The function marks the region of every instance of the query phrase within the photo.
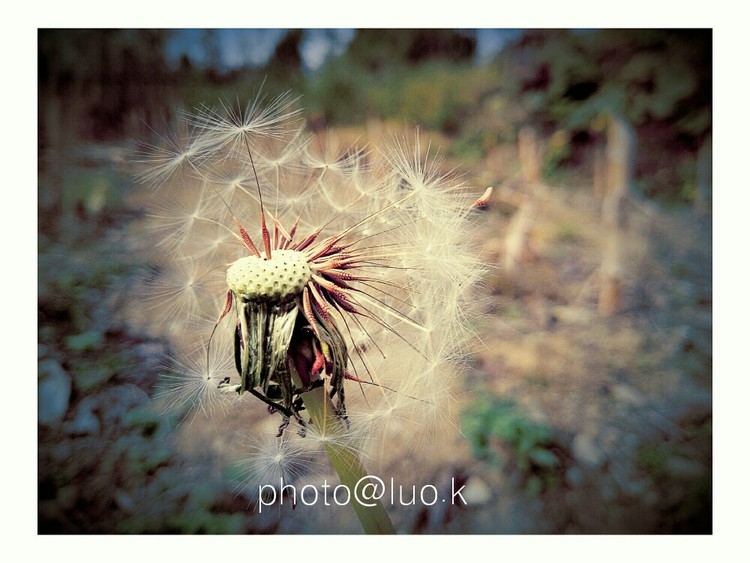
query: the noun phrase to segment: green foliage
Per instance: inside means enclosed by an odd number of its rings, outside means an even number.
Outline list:
[[[384,109],[384,115],[390,114],[408,123],[417,123],[429,128],[454,133],[459,130],[462,119],[472,105],[469,93],[464,87],[464,74],[447,65],[426,65],[418,71],[396,76],[393,86],[389,89],[391,105]]]
[[[83,333],[67,336],[65,342],[67,348],[74,352],[85,352],[95,350],[102,346],[104,339],[103,334],[98,331],[88,331]]]
[[[414,67],[394,64],[375,75],[349,58],[343,58],[333,62],[317,76],[312,79],[308,92],[311,107],[325,117],[327,123],[348,124],[361,122],[369,118],[394,119],[449,133],[457,133],[462,130],[465,120],[477,110],[479,99],[486,91],[485,74],[484,70],[449,62],[433,62]]]
[[[532,496],[540,493],[555,480],[561,461],[553,450],[556,446],[554,431],[546,425],[531,420],[511,401],[501,399],[485,394],[478,398],[463,414],[461,427],[470,440],[473,453],[478,459],[492,463],[499,463],[520,474],[525,491]]]
[[[332,61],[309,81],[308,106],[323,116],[329,125],[359,123],[369,118],[394,119],[448,132],[457,132],[461,127],[463,119],[478,102],[477,81],[473,78],[476,74],[467,63],[473,54],[476,41],[471,34],[448,30],[360,29],[344,55]]]
[[[569,142],[575,137],[596,136],[596,121],[604,114],[621,115],[635,127],[638,138],[636,177],[641,180],[641,192],[648,197],[669,203],[691,203],[695,198],[695,157],[700,144],[711,132],[712,61],[711,30],[603,30],[580,33],[562,30],[530,31],[501,55],[503,65],[510,69],[509,94],[522,102],[529,119],[544,131],[563,131]],[[545,175],[549,176],[570,162],[581,147],[573,147],[570,154],[554,153],[545,161]]]
[[[558,129],[550,138],[547,149],[544,155],[542,166],[542,173],[544,177],[551,177],[572,155],[573,151],[566,132]]]
[[[454,142],[449,149],[449,153],[454,156],[465,161],[478,161],[487,154],[488,150],[499,142],[498,136],[495,131],[487,130],[468,130]]]
[[[470,61],[476,47],[476,41],[471,33],[445,29],[360,29],[350,44],[345,58],[370,72],[376,72],[402,65],[412,65],[437,60],[453,62]]]
[[[526,98],[530,109],[538,120],[556,123],[559,128],[574,129],[587,128],[594,118],[604,112],[620,114],[636,125],[653,120],[668,120],[675,122],[688,115],[705,114],[710,111],[711,59],[711,33],[707,30],[604,30],[577,34],[563,31],[530,33],[504,55],[514,60],[524,57],[525,64],[517,84],[517,93]],[[694,121],[692,134],[703,134],[708,123],[704,121],[702,130],[696,130]]]
[[[121,180],[109,170],[96,167],[88,167],[80,166],[66,171],[64,178],[63,191],[63,212],[67,215],[76,211],[92,216],[96,215],[104,210],[112,210],[120,208],[122,187],[118,185]]]
[[[318,75],[310,80],[307,85],[306,103],[308,110],[314,115],[322,117],[327,124],[348,124],[356,122],[360,123],[366,120],[370,111],[370,106],[377,98],[373,91],[376,85],[374,77],[361,67],[343,59],[329,65]]]

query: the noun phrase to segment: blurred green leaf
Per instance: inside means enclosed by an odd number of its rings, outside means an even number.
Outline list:
[[[103,345],[104,339],[103,335],[97,331],[90,331],[84,333],[68,336],[66,339],[66,347],[73,352],[84,352],[99,349]]]
[[[505,467],[514,469],[522,475],[525,492],[536,496],[556,479],[556,473],[561,465],[561,460],[549,449],[555,442],[554,434],[551,428],[528,418],[514,402],[498,398],[485,394],[476,399],[462,415],[462,430],[470,441],[473,453],[478,459],[492,463],[502,463]],[[499,449],[499,444],[505,447]]]
[[[535,463],[540,466],[549,468],[554,467],[560,463],[556,455],[546,448],[536,446],[530,449],[528,453],[530,459]]]

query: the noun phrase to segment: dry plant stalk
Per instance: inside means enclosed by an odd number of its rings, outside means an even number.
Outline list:
[[[607,186],[608,182],[607,171],[607,158],[605,149],[598,145],[594,148],[593,163],[593,191],[594,197],[598,200],[603,200],[607,193]]]
[[[607,158],[607,191],[603,200],[601,216],[602,220],[603,250],[601,272],[601,282],[598,308],[601,315],[614,315],[622,309],[623,277],[625,268],[624,264],[623,241],[626,224],[624,204],[630,191],[632,183],[636,140],[633,130],[622,118],[612,117],[608,121],[606,154]]]
[[[533,256],[529,241],[532,226],[537,212],[539,192],[543,189],[541,182],[541,151],[536,133],[531,127],[524,127],[519,131],[518,142],[518,151],[526,195],[518,210],[511,220],[505,239],[504,269],[510,274],[518,269],[521,263]]]
[[[523,179],[525,184],[532,186],[541,183],[541,153],[540,144],[536,132],[530,127],[524,127],[520,129],[518,137],[518,149]]]

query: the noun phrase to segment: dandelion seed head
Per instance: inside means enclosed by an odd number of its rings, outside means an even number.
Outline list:
[[[437,424],[448,413],[466,344],[473,338],[471,287],[483,276],[483,268],[471,242],[471,204],[479,196],[446,171],[439,156],[416,139],[394,138],[386,148],[369,152],[340,143],[330,136],[323,141],[301,129],[294,99],[286,95],[265,105],[259,95],[245,106],[226,104],[185,114],[185,139],[168,142],[141,177],[158,186],[157,203],[146,220],[155,242],[149,259],[155,264],[149,300],[153,320],[178,348],[185,348],[201,331],[212,336],[210,361],[181,360],[184,383],[171,382],[171,402],[208,412],[221,392],[213,371],[222,367],[222,380],[238,381],[237,365],[250,361],[246,350],[235,351],[235,340],[252,329],[238,321],[238,311],[249,303],[285,304],[288,320],[253,341],[262,344],[279,340],[289,346],[300,328],[317,343],[335,332],[340,342],[339,383],[345,387],[350,430],[323,434],[311,424],[304,439],[293,437],[254,448],[267,467],[281,466],[298,440],[308,448],[353,447],[371,443],[382,457],[393,453],[383,444]],[[257,356],[274,363],[273,374],[285,371],[284,354],[270,349]],[[326,374],[335,357],[322,344],[314,359]],[[266,429],[246,429],[258,438]]]

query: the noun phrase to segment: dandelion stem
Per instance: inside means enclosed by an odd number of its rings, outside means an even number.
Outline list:
[[[325,445],[326,453],[342,484],[346,486],[352,494],[351,503],[366,533],[371,534],[396,534],[395,529],[388,515],[380,501],[376,499],[366,500],[367,504],[363,504],[357,497],[355,490],[362,491],[365,484],[370,482],[368,474],[355,451],[338,440],[328,440]],[[305,407],[321,435],[328,436],[335,436],[343,433],[342,423],[335,413],[334,407],[322,386],[308,391],[304,396]]]

